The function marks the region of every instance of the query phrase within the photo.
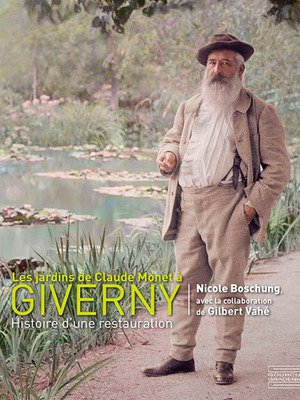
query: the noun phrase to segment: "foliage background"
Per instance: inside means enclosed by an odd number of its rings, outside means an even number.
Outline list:
[[[113,139],[116,122],[121,129],[115,135],[123,135],[123,145],[151,146],[158,141],[166,129],[172,124],[174,113],[179,102],[196,93],[199,87],[204,68],[196,61],[195,56],[198,47],[206,43],[215,32],[229,32],[254,45],[255,53],[246,66],[245,85],[262,97],[276,105],[289,137],[298,136],[299,114],[297,110],[300,100],[298,84],[300,72],[299,57],[299,32],[284,22],[277,26],[266,14],[270,7],[269,1],[226,0],[218,1],[205,0],[197,3],[193,11],[171,10],[167,15],[157,14],[151,18],[146,17],[136,10],[127,23],[124,35],[113,32],[108,36],[91,27],[91,21],[85,13],[80,13],[56,26],[45,20],[38,23],[35,16],[29,17],[20,0],[3,2],[0,11],[0,55],[2,61],[0,67],[0,111],[2,140],[12,136],[13,142],[20,141],[20,137],[14,138],[16,129],[26,125],[31,144],[76,144],[85,143],[100,134],[99,127],[94,127],[93,135],[81,134],[73,135],[72,128],[64,129],[64,141],[55,140],[56,132],[60,126],[57,120],[50,122],[52,111],[36,113],[39,123],[35,125],[32,121],[33,115],[24,114],[23,101],[38,99],[43,95],[49,96],[49,100],[62,99],[55,113],[60,115],[60,120],[69,112],[74,100],[86,104],[86,113],[92,112],[91,104],[97,104],[104,108],[104,115],[107,108],[119,111],[108,116],[112,124],[108,137]]]

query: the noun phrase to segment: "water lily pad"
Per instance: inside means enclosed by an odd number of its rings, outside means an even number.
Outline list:
[[[57,171],[49,172],[42,172],[34,174],[40,176],[51,178],[70,179],[83,179],[99,181],[126,181],[165,180],[159,172],[130,172],[126,170],[120,171],[114,171],[112,172],[104,170],[96,169],[97,170],[89,169],[85,169],[83,170]]]
[[[0,207],[0,226],[27,225],[46,224],[44,223],[53,224],[63,224],[72,223],[78,221],[83,221],[91,219],[96,219],[96,216],[84,215],[77,215],[72,213],[67,210],[50,208],[46,208],[39,210],[34,209],[31,205],[26,204],[22,207],[18,208],[10,206]]]
[[[136,147],[130,148],[125,148],[123,149],[112,146],[108,146],[102,150],[97,150],[93,148],[92,149],[84,148],[76,148],[74,152],[71,155],[76,158],[90,159],[93,160],[100,159],[104,159],[102,160],[113,158],[126,159],[147,160],[151,160],[155,159],[158,150],[146,149],[140,149]]]
[[[16,259],[12,259],[5,262],[0,262],[0,273],[3,277],[7,279],[10,278],[12,272],[16,273],[18,277],[18,273],[23,274],[24,272],[39,269],[44,267],[48,264],[44,261],[39,260],[35,260],[31,258],[14,258]]]
[[[93,190],[102,194],[119,196],[130,197],[148,197],[158,199],[165,199],[167,194],[167,187],[160,187],[154,186],[154,190],[152,186],[137,186],[139,187],[131,186],[116,186],[112,187],[104,187],[97,189]]]
[[[28,149],[26,146],[17,144],[13,144],[11,147],[7,148],[0,148],[0,162],[3,161],[15,160],[16,161],[36,162],[45,160],[45,158],[38,155],[30,154]]]

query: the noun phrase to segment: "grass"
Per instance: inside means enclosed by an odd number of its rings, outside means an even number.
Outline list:
[[[79,102],[74,104],[66,104],[58,108],[47,115],[47,113],[37,113],[36,117],[29,121],[29,131],[28,135],[32,143],[42,146],[60,146],[73,145],[85,143],[95,144],[104,148],[107,144],[118,145],[123,145],[124,127],[124,116],[117,112],[110,111],[107,107],[96,105],[86,105]]]
[[[264,258],[270,258],[299,249],[300,241],[300,187],[298,175],[299,166],[294,166],[292,178],[284,191],[276,203],[272,210],[266,234],[266,239],[264,244],[252,242],[251,258],[257,259]]]
[[[9,361],[0,349],[0,363],[1,389],[2,393],[0,398],[10,400],[49,400],[55,398],[58,400],[63,400],[81,384],[88,379],[107,363],[112,361],[111,357],[96,362],[87,367],[82,368],[78,360],[79,360],[87,346],[82,346],[81,350],[72,355],[70,354],[66,357],[62,357],[62,348],[56,341],[49,338],[45,342],[43,336],[47,336],[47,332],[43,332],[43,335],[39,334],[34,341],[31,349],[28,353],[23,351],[23,347],[20,347],[18,353],[13,353],[10,359],[14,365],[10,365]],[[14,343],[23,344],[23,332],[14,329],[10,336],[4,335],[9,347]],[[79,368],[79,372],[73,371]],[[24,359],[25,352],[27,357]],[[35,350],[39,348],[38,352]]]
[[[42,317],[40,305],[41,285],[36,285],[31,282],[25,282],[33,291],[31,298],[35,300],[36,305],[30,315],[22,317],[25,322],[31,320],[38,321],[56,321],[59,326],[47,328],[32,328],[12,327],[12,318],[17,319],[12,309],[11,297],[14,287],[19,284],[3,278],[0,290],[0,308],[1,321],[0,342],[0,374],[2,378],[0,388],[7,399],[49,399],[61,392],[59,399],[64,399],[66,387],[69,391],[74,389],[104,364],[107,360],[101,361],[77,373],[73,379],[68,377],[84,351],[114,341],[116,330],[104,328],[63,328],[62,323],[69,317],[75,323],[86,321],[113,320],[121,318],[114,305],[108,308],[107,316],[102,316],[103,298],[103,283],[97,283],[97,290],[85,287],[82,291],[82,297],[93,297],[95,301],[82,303],[82,310],[86,312],[96,312],[95,316],[77,316],[76,299],[77,278],[83,272],[93,277],[99,272],[113,274],[132,274],[136,277],[132,283],[136,284],[146,301],[150,303],[150,284],[136,281],[138,273],[167,274],[175,266],[172,244],[161,242],[159,232],[150,235],[133,232],[130,238],[125,238],[122,232],[117,232],[113,237],[109,237],[104,230],[97,243],[91,236],[83,236],[72,239],[67,231],[65,237],[56,243],[57,257],[56,261],[43,258],[45,267],[44,273],[53,275],[56,273],[75,277],[63,315],[58,315],[57,309],[52,299],[49,283],[45,283],[46,314]],[[131,282],[119,282],[127,295],[125,300],[121,305],[126,317],[130,316],[131,306],[130,290]],[[29,305],[22,300],[29,298],[27,289],[19,289],[17,293],[16,306],[19,311],[26,311]],[[55,291],[61,305],[68,282],[55,282]],[[162,300],[160,291],[156,291],[155,302]],[[39,387],[42,376],[47,377],[43,388]],[[144,307],[141,301],[137,300],[137,310]],[[165,283],[168,290],[171,283]],[[32,270],[27,274],[34,274]]]
[[[0,104],[2,108],[0,112],[0,118],[2,125],[0,132],[1,143],[8,147],[14,143],[18,143],[26,145],[51,146],[64,146],[84,144],[89,143],[104,147],[109,144],[117,146],[124,146],[124,138],[127,125],[125,114],[121,110],[112,111],[104,104],[82,102],[74,100],[65,100],[60,104],[59,100],[44,100],[33,102],[27,101],[22,105],[19,98],[15,101],[14,107],[10,104],[6,93],[0,90],[3,95],[0,100]]]

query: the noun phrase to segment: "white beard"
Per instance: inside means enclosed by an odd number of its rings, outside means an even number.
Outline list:
[[[221,75],[210,77],[208,77],[207,69],[202,82],[202,98],[205,103],[212,107],[216,109],[225,109],[233,105],[237,98],[239,94],[242,87],[242,80],[237,71],[235,73],[232,78],[226,78]]]

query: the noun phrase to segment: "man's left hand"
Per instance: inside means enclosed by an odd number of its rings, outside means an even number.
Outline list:
[[[250,224],[253,219],[256,215],[256,210],[254,208],[247,205],[244,205],[244,211],[246,220],[248,225]]]

